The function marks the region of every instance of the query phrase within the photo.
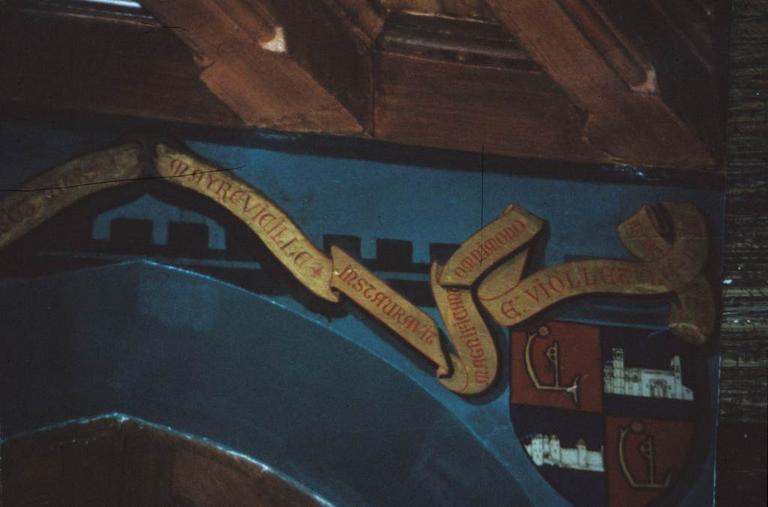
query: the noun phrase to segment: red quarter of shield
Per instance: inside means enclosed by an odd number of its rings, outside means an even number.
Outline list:
[[[550,322],[522,332],[513,332],[511,338],[511,381],[512,403],[552,407],[581,411],[598,412],[602,410],[602,374],[599,328],[585,325],[561,322]]]
[[[609,506],[637,507],[646,505],[668,491],[685,466],[690,453],[694,430],[693,424],[683,421],[668,421],[643,418],[621,417],[606,417],[606,431],[605,460],[608,483]]]

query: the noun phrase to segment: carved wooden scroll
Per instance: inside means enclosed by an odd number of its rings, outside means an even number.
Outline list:
[[[437,326],[431,317],[408,301],[338,247],[331,246],[334,268],[333,287],[338,289],[400,336],[409,344],[438,366],[437,376],[446,375],[449,371],[449,366],[441,347]]]
[[[509,205],[501,216],[477,232],[462,244],[446,263],[439,280],[442,285],[469,287],[499,261],[519,249],[531,240],[542,229],[543,221],[515,205]]]
[[[139,177],[141,173],[139,162],[140,145],[129,144],[98,152],[75,159],[51,170],[29,181],[0,201],[0,248],[5,247],[44,222],[63,209],[84,197],[107,188],[118,186]]]
[[[433,295],[445,326],[447,334],[457,354],[451,354],[452,374],[440,380],[448,389],[461,394],[477,394],[486,390],[494,382],[498,368],[498,356],[492,334],[477,308],[471,290],[463,287],[444,287],[439,282],[443,270],[437,263],[433,263],[431,271],[431,284]]]
[[[162,144],[157,146],[157,171],[171,182],[193,190],[219,203],[248,225],[259,237],[280,262],[307,288],[324,299],[334,302],[338,301],[338,297],[330,288],[332,269],[331,260],[318,250],[281,209],[259,192],[246,183],[231,175],[192,157],[176,151]]]
[[[498,369],[498,359],[492,334],[478,308],[478,303],[502,326],[518,325],[563,300],[591,294],[609,294],[642,296],[677,293],[670,318],[670,329],[684,339],[700,344],[714,327],[714,299],[707,281],[700,275],[707,257],[708,237],[703,217],[693,205],[681,203],[662,203],[657,209],[644,207],[618,227],[619,235],[629,252],[639,258],[638,262],[600,259],[567,263],[546,268],[526,277],[522,277],[529,249],[545,222],[518,206],[509,205],[503,214],[468,238],[443,266],[434,263],[431,272],[431,288],[452,349],[446,353],[441,343],[437,326],[432,318],[411,303],[338,247],[332,246],[331,260],[313,245],[279,208],[256,190],[236,178],[190,156],[160,145],[157,154],[158,171],[172,181],[216,200],[249,225],[277,257],[308,289],[330,301],[338,301],[337,291],[341,292],[394,332],[437,367],[437,374],[448,389],[463,394],[478,394],[488,389],[495,379]],[[670,224],[670,231],[664,231],[665,216]]]
[[[591,260],[567,263],[542,270],[522,280],[509,277],[490,276],[479,287],[481,302],[498,323],[505,326],[512,326],[524,321],[558,302],[577,296],[592,294],[659,295],[685,289],[702,270],[706,259],[708,241],[703,216],[690,204],[663,203],[662,207],[671,217],[674,241],[668,245],[654,228],[650,209],[645,207],[619,227],[620,237],[627,248],[645,262],[602,260]],[[519,259],[512,259],[513,269],[519,269]]]
[[[432,263],[430,285],[450,343],[443,344],[435,321],[337,246],[332,246],[330,257],[317,248],[281,208],[256,189],[222,169],[161,144],[156,147],[155,169],[170,182],[192,190],[217,202],[249,226],[273,254],[307,289],[327,301],[338,302],[340,292],[389,328],[434,365],[444,387],[463,395],[481,394],[492,385],[498,373],[498,358],[492,333],[480,310],[481,305],[499,326],[516,326],[565,299],[595,294],[649,297],[674,293],[669,325],[672,332],[690,343],[704,343],[715,327],[715,297],[703,273],[710,241],[703,216],[692,204],[666,202],[654,207],[645,206],[617,227],[620,239],[637,261],[600,259],[563,263],[524,276],[527,257],[545,221],[512,204],[497,218],[468,238],[444,264]],[[66,206],[89,193],[136,178],[140,175],[138,146],[128,145],[79,158],[40,176],[0,202],[0,247],[4,246]]]

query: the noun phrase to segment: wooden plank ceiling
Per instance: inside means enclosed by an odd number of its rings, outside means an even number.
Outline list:
[[[141,0],[142,9],[62,0],[8,0],[0,3],[0,102],[11,105],[114,113],[206,124],[365,137],[406,144],[517,156],[596,163],[616,163],[709,171],[721,169],[723,148],[723,91],[722,56],[716,51],[726,12],[721,0],[325,0]]]

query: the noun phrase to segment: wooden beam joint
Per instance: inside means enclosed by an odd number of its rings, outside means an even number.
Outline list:
[[[368,121],[366,114],[369,108],[359,107],[358,102],[366,102],[369,89],[364,78],[344,80],[345,67],[349,66],[348,58],[360,60],[359,68],[365,68],[366,52],[357,48],[337,60],[322,54],[334,40],[348,34],[335,24],[335,18],[324,5],[314,4],[305,10],[297,9],[290,0],[281,1],[279,5],[267,0],[189,0],[184,2],[163,0],[143,0],[143,5],[195,51],[201,68],[201,78],[214,93],[247,124],[257,127],[340,134],[361,134]],[[305,28],[297,17],[314,18],[313,28],[323,34],[314,55],[306,51]]]
[[[712,167],[716,162],[710,151],[689,126],[662,100],[654,66],[634,42],[617,28],[594,0],[485,0],[495,15],[583,112],[586,119],[582,133],[582,138],[616,162],[645,160],[647,164],[699,168]]]

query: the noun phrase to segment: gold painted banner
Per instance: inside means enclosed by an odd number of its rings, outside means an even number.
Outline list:
[[[697,275],[691,283],[676,291],[676,297],[672,304],[669,320],[669,329],[684,340],[696,344],[702,344],[714,331],[717,317],[714,293],[709,283],[703,275]],[[661,235],[668,232],[663,225],[664,222],[652,208],[645,206],[634,215],[619,226],[619,234],[626,248],[637,257],[647,262],[651,262],[668,255],[673,245]],[[689,207],[685,212],[692,215],[699,212]],[[707,256],[700,251],[695,255]],[[695,223],[692,216],[690,222]]]
[[[483,227],[463,243],[446,263],[441,272],[439,283],[444,286],[471,287],[475,281],[501,260],[520,248],[533,239],[543,226],[543,220],[514,205],[509,205],[501,216],[489,224]]]
[[[195,191],[219,203],[240,219],[254,231],[275,256],[304,286],[323,299],[333,302],[339,301],[338,295],[331,290],[330,285],[333,269],[331,260],[313,244],[279,207],[258,191],[243,181],[217,168],[160,143],[157,147],[156,170],[171,182]]]
[[[654,261],[668,255],[672,244],[664,236],[672,232],[664,225],[665,221],[658,209],[650,206],[643,206],[636,213],[617,226],[619,236],[626,249],[636,257],[647,262]]]
[[[703,344],[714,331],[717,319],[715,297],[712,288],[704,276],[699,275],[687,286],[677,292],[677,300],[673,301],[669,319],[669,329],[682,339],[694,344]]]
[[[667,249],[657,250],[664,242],[659,230],[654,235],[648,235],[653,227],[650,210],[644,208],[628,220],[629,224],[619,228],[621,238],[630,251],[642,255],[648,254],[651,259],[646,262],[637,262],[613,260],[591,260],[572,262],[544,269],[523,279],[501,276],[490,276],[480,284],[479,291],[481,303],[498,324],[505,326],[514,326],[559,302],[569,298],[591,294],[658,295],[676,291],[691,283],[703,268],[706,258],[708,241],[706,228],[702,215],[690,204],[663,203],[662,208],[670,217],[673,240]],[[519,274],[521,261],[517,256],[498,269]],[[642,234],[632,235],[638,229]]]
[[[86,196],[108,188],[117,186],[139,177],[142,171],[139,162],[140,147],[136,143],[112,148],[77,158],[53,169],[27,182],[19,189],[8,195],[0,201],[0,248],[5,247],[44,222],[63,209]]]
[[[433,295],[448,335],[456,351],[456,355],[451,355],[453,370],[451,376],[439,379],[441,383],[449,389],[460,394],[469,395],[482,393],[492,385],[496,377],[498,368],[498,357],[493,337],[485,322],[476,307],[471,289],[460,287],[442,287],[439,282],[442,267],[433,262],[430,275],[430,283]]]
[[[443,376],[449,373],[449,366],[441,345],[438,329],[433,319],[394,290],[338,247],[332,245],[331,249],[334,268],[331,286],[342,292],[369,313],[374,316],[427,358],[438,366],[437,375]]]
[[[161,144],[156,146],[156,171],[170,182],[192,190],[219,203],[250,227],[297,280],[321,298],[337,303],[340,291],[381,322],[437,367],[437,375],[447,388],[463,395],[481,394],[492,385],[498,373],[498,357],[493,336],[477,305],[478,301],[500,326],[515,326],[564,299],[592,294],[655,295],[674,293],[669,328],[682,339],[701,344],[711,335],[716,325],[715,296],[703,273],[709,243],[706,225],[700,212],[692,204],[664,203],[656,207],[644,207],[618,226],[619,238],[638,262],[606,259],[571,262],[549,267],[523,277],[531,246],[545,222],[518,206],[509,205],[501,216],[470,236],[443,266],[433,262],[430,275],[431,289],[454,351],[445,355],[438,328],[433,319],[336,246],[331,246],[331,259],[314,245],[277,205],[249,184],[197,158]],[[37,177],[0,202],[0,249],[76,200],[104,188],[118,185],[140,176],[139,145],[127,145],[81,157]]]

